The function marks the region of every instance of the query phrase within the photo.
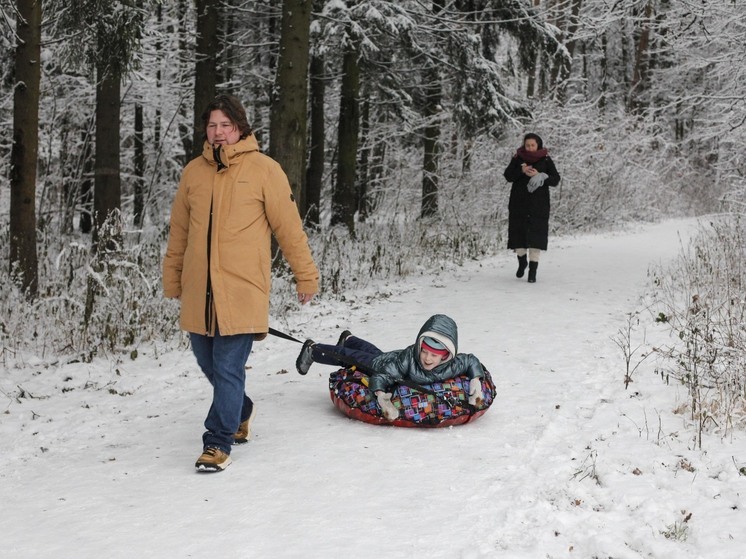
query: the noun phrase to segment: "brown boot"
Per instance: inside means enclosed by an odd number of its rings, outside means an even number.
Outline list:
[[[231,462],[230,455],[219,449],[213,448],[206,448],[195,464],[196,471],[206,473],[219,472],[225,469]]]
[[[256,407],[252,402],[252,406],[249,418],[242,422],[239,426],[238,430],[234,435],[234,439],[233,444],[237,445],[247,443],[251,437],[251,425],[253,421],[256,411]]]

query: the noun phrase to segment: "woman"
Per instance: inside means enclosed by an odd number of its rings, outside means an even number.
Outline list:
[[[232,95],[219,95],[208,106],[202,116],[205,138],[202,154],[190,162],[184,170],[172,207],[168,244],[163,266],[164,295],[181,300],[180,327],[189,333],[193,352],[198,364],[213,388],[212,403],[206,418],[202,453],[195,465],[198,472],[220,472],[230,464],[231,445],[248,441],[255,407],[245,392],[245,365],[255,340],[262,340],[268,331],[271,256],[270,241],[273,233],[294,274],[299,303],[306,304],[318,290],[318,274],[286,175],[278,163],[261,153],[240,101]]]
[[[519,148],[504,172],[504,177],[512,184],[509,202],[509,217],[508,248],[514,250],[518,259],[518,269],[515,277],[522,278],[527,266],[529,269],[528,282],[535,283],[540,251],[546,250],[548,241],[548,226],[550,210],[550,201],[549,186],[556,186],[560,180],[560,176],[541,139],[537,134],[527,133],[523,140],[523,145]]]

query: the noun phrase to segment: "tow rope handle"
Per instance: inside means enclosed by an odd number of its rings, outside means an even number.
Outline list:
[[[296,338],[285,333],[279,331],[273,328],[269,327],[268,332],[271,335],[299,343],[304,343]]]

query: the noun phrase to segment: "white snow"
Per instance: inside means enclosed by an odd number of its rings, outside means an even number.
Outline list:
[[[540,264],[536,285],[515,278],[515,256],[506,253],[436,277],[418,276],[379,288],[390,295],[335,303],[315,302],[272,322],[275,327],[331,343],[345,327],[389,350],[411,344],[423,320],[435,313],[450,314],[459,324],[460,350],[478,355],[495,377],[499,396],[489,411],[474,423],[445,429],[409,429],[374,426],[346,418],[330,402],[327,380],[332,368],[315,364],[305,378],[293,370],[299,344],[273,337],[256,344],[249,361],[247,388],[258,407],[252,442],[232,450],[233,464],[219,475],[194,472],[210,392],[188,348],[140,347],[138,357],[53,366],[50,359],[2,355],[0,431],[4,464],[0,473],[0,558],[332,558],[650,558],[740,558],[746,554],[746,478],[737,471],[746,464],[746,436],[706,434],[701,451],[693,444],[694,426],[674,409],[687,397],[684,388],[664,384],[652,360],[644,362],[625,391],[623,355],[611,338],[639,306],[649,266],[676,256],[681,236],[693,231],[693,221],[670,221],[625,232],[553,239]],[[652,318],[642,315],[649,336],[655,335]]]

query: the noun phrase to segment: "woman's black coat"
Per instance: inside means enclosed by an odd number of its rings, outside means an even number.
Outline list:
[[[542,186],[530,194],[527,187],[530,178],[523,173],[521,166],[524,161],[516,154],[504,172],[504,176],[512,185],[509,202],[508,249],[533,248],[546,250],[548,241],[548,226],[550,211],[550,195],[548,187],[557,185],[560,180],[560,176],[552,160],[548,155],[531,164],[526,162],[538,171],[548,175]]]

